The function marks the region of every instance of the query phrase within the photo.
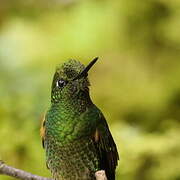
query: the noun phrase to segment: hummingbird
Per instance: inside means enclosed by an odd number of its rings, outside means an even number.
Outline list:
[[[90,84],[88,78],[88,72],[98,59],[96,56],[86,67],[83,64],[75,60],[70,60],[58,66],[57,67],[53,78],[51,92],[51,105],[45,116],[45,117],[42,123],[41,130],[42,144],[45,150],[47,167],[51,172],[54,180],[95,180],[95,172],[99,170],[105,170],[106,175],[108,180],[115,180],[115,170],[118,163],[119,157],[116,145],[114,141],[105,118],[101,111],[92,101],[90,97],[89,90]]]

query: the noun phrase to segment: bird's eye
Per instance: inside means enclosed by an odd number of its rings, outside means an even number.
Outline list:
[[[56,83],[56,87],[63,88],[67,83],[68,82],[62,79],[58,80]]]

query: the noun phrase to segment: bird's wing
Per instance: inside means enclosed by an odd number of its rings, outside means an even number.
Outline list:
[[[97,123],[97,128],[94,134],[94,139],[100,158],[100,164],[101,168],[105,170],[107,177],[108,180],[115,180],[115,170],[118,163],[119,157],[116,145],[114,141],[110,131],[107,123],[103,115],[104,114],[100,114],[100,120],[98,124]]]
[[[44,149],[44,145],[45,131],[45,115],[44,115],[41,122],[40,134],[42,141],[42,145]]]

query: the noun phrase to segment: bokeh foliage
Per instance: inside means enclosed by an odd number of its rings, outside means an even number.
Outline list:
[[[56,65],[70,58],[75,58],[86,64],[95,56],[99,56],[100,60],[90,72],[91,88],[91,95],[94,101],[103,111],[110,125],[111,130],[119,149],[121,160],[117,170],[117,179],[130,180],[180,180],[180,174],[180,59],[180,0],[148,0],[144,1],[138,0],[56,0],[49,1],[45,0],[32,0],[5,0],[0,2],[0,122],[0,158],[12,165],[40,175],[50,176],[50,172],[46,169],[44,153],[39,135],[40,120],[50,104],[50,89],[53,72]],[[1,176],[0,179],[9,180],[14,178]]]

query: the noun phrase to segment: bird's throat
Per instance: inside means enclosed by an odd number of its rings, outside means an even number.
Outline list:
[[[70,97],[66,97],[61,99],[58,103],[52,104],[52,106],[57,106],[55,107],[61,110],[66,111],[67,113],[71,112],[72,114],[72,112],[80,114],[84,112],[87,108],[93,104],[90,97],[89,92],[90,91],[79,91],[79,93]]]

